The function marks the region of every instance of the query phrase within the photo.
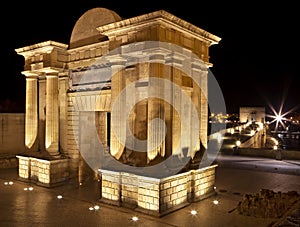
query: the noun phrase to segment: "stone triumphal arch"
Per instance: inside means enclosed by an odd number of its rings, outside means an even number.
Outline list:
[[[208,110],[207,91],[208,68],[212,66],[209,60],[209,47],[219,42],[220,38],[173,15],[163,10],[157,11],[123,20],[116,12],[103,8],[93,8],[82,15],[75,24],[69,44],[47,41],[16,49],[17,53],[24,56],[25,62],[23,73],[26,77],[26,98],[25,143],[27,150],[18,156],[19,162],[19,178],[47,186],[59,184],[72,177],[78,177],[79,183],[89,174],[97,173],[101,168],[103,200],[112,203],[120,203],[119,192],[113,185],[114,180],[119,181],[120,176],[125,185],[127,177],[137,179],[132,176],[139,176],[139,184],[143,181],[141,172],[135,171],[140,166],[147,177],[157,178],[161,189],[169,186],[162,180],[175,175],[178,184],[190,183],[194,178],[197,188],[185,187],[186,195],[170,205],[156,203],[154,198],[152,205],[145,201],[138,201],[137,195],[141,193],[139,186],[125,195],[133,193],[133,198],[129,196],[126,201],[130,203],[137,203],[141,209],[166,211],[172,206],[177,206],[193,197],[199,199],[212,192],[214,181],[214,165],[199,170],[191,167],[199,162],[207,145]],[[144,167],[154,167],[170,158],[177,157],[179,161],[188,158],[187,162],[177,168],[175,172],[162,173],[162,164],[154,176]],[[205,179],[206,187],[195,181],[201,174]],[[182,182],[177,179],[183,175]],[[103,151],[100,155],[99,148]]]

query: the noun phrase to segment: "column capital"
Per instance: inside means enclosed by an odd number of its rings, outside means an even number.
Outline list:
[[[59,72],[58,74],[59,78],[62,78],[70,76],[69,75],[69,71],[62,71],[64,72]]]
[[[58,73],[53,72],[45,74],[46,79],[47,78],[49,78],[52,77],[50,78],[54,77],[58,77]]]
[[[125,69],[126,65],[127,59],[122,56],[118,54],[119,55],[107,56],[106,55],[106,59],[109,61],[111,70],[112,70],[112,75],[113,75],[122,70],[123,69]]]
[[[39,72],[47,74],[57,74],[61,71],[63,70],[60,68],[50,67],[46,67],[41,69],[40,68]]]
[[[53,73],[49,74],[46,74],[46,79],[49,78],[58,78],[58,75],[54,73],[52,74]]]
[[[193,59],[193,61],[191,63],[191,67],[193,71],[199,71],[199,72],[203,71],[207,71],[207,65],[205,65],[205,64],[202,60],[198,59]]]
[[[160,50],[154,50],[156,51],[152,51],[149,55],[149,61],[152,62],[156,63],[160,63],[164,64],[166,60],[166,53],[164,51]]]
[[[20,72],[24,75],[25,75],[26,79],[29,78],[33,79],[37,79],[39,76],[39,74],[31,71],[24,71]]]
[[[182,55],[180,55],[176,53],[172,53],[167,56],[166,57],[166,65],[171,65],[181,68],[183,65],[183,61],[184,63],[185,57]]]

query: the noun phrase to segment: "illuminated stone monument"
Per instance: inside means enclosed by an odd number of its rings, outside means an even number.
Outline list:
[[[26,77],[26,134],[25,143],[28,150],[19,155],[19,177],[26,180],[32,180],[38,183],[50,185],[62,182],[71,177],[78,177],[79,183],[90,175],[100,176],[102,181],[102,201],[107,203],[133,207],[145,212],[157,215],[161,215],[183,206],[190,202],[205,198],[213,193],[215,166],[199,167],[203,153],[207,146],[208,115],[207,86],[208,67],[213,66],[209,61],[209,47],[220,42],[219,38],[163,10],[127,19],[123,19],[113,11],[103,8],[90,9],[80,17],[74,26],[69,45],[48,41],[17,49],[17,53],[25,57],[24,73]]]

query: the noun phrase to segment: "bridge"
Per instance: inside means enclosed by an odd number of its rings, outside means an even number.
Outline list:
[[[231,151],[237,148],[260,148],[265,147],[266,139],[266,129],[263,124],[257,122],[253,122],[253,123],[250,122],[245,124],[239,125],[229,128],[224,129],[209,136],[210,142],[212,143],[216,142],[221,143],[221,150],[225,151],[226,150],[231,150]]]
[[[300,139],[300,131],[291,131],[293,132],[289,131],[271,131],[271,134],[273,134],[280,138],[287,138],[296,139]]]
[[[292,131],[271,131],[272,134],[287,134],[296,135],[300,135],[300,131],[290,132]]]

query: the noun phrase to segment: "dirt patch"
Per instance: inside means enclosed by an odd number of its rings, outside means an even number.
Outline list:
[[[270,218],[279,218],[287,212],[296,202],[300,200],[300,195],[296,191],[282,192],[275,192],[272,190],[264,189],[260,189],[259,193],[251,194],[244,194],[242,201],[238,202],[237,210],[239,214],[249,216],[255,217]]]

